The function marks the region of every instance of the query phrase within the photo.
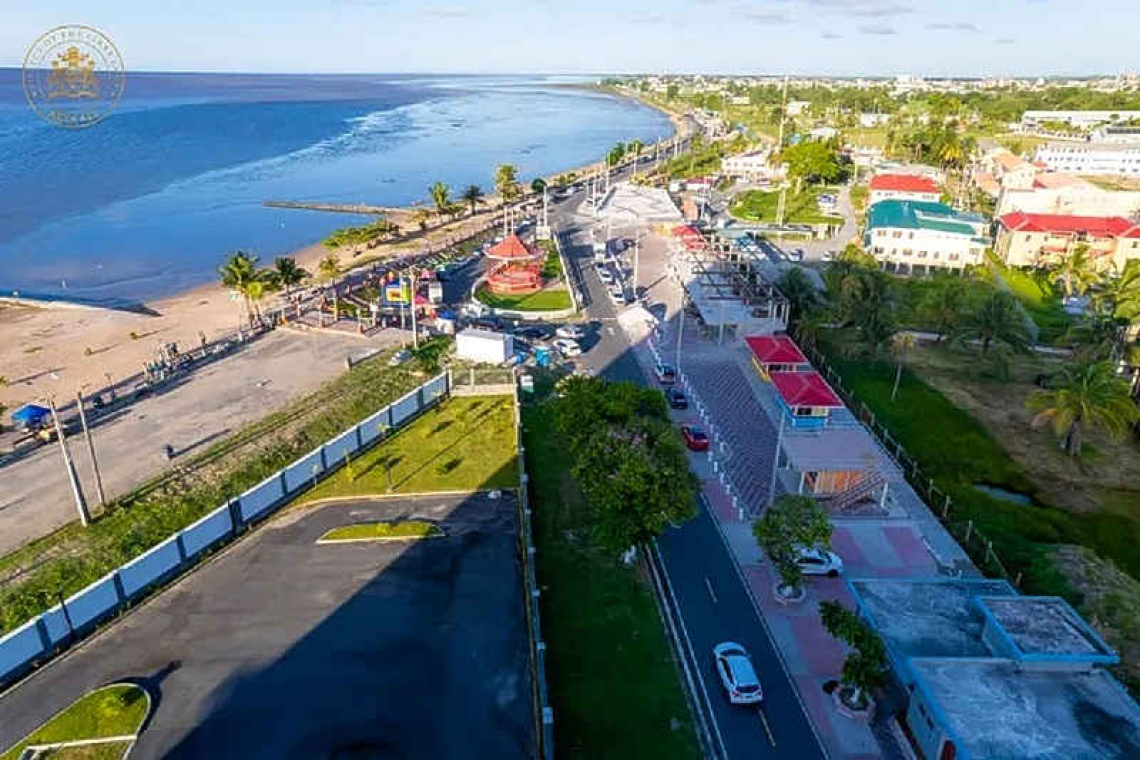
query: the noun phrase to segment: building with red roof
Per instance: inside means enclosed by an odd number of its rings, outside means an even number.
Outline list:
[[[487,287],[491,292],[499,294],[523,294],[536,292],[542,288],[540,263],[543,253],[528,245],[517,234],[513,233],[487,251],[486,256],[489,263],[489,272],[487,278]]]
[[[844,409],[844,404],[830,387],[821,375],[814,371],[781,371],[771,372],[769,376],[774,387],[782,410],[787,418],[787,422],[794,428],[803,428],[824,427],[833,409]]]
[[[804,354],[790,337],[785,335],[746,336],[745,342],[752,354],[752,364],[761,376],[767,380],[772,372],[786,372],[810,369],[810,364]]]
[[[1037,214],[1019,211],[999,216],[995,252],[1007,265],[1020,267],[1031,266],[1036,267],[1054,264],[1069,257],[1079,244],[1086,246],[1096,268],[1121,270],[1129,259],[1140,258],[1140,223],[1118,216],[1082,216],[1055,214]]]
[[[880,174],[873,177],[870,182],[869,206],[884,200],[905,200],[925,202],[938,202],[940,198],[940,191],[938,185],[928,177],[904,174]]]

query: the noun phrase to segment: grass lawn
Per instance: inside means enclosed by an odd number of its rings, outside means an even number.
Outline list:
[[[500,295],[489,292],[485,287],[481,287],[475,294],[477,299],[483,303],[494,308],[527,311],[549,311],[572,308],[573,303],[568,290],[563,287],[543,290],[536,293],[525,295]]]
[[[122,760],[127,749],[131,746],[132,742],[107,742],[98,744],[63,747],[44,751],[36,755],[36,760]]]
[[[820,214],[817,205],[817,197],[827,190],[821,187],[808,187],[797,195],[789,191],[786,202],[785,222],[795,224],[842,223],[842,216]],[[739,194],[734,198],[730,211],[732,216],[749,221],[764,222],[775,222],[780,193],[750,190]]]
[[[858,146],[877,148],[885,148],[887,143],[887,134],[890,128],[886,126],[866,127],[861,127],[844,130],[843,135],[844,139],[849,143]]]
[[[349,467],[342,469],[302,497],[305,502],[326,498],[383,494],[508,488],[517,487],[517,455],[512,396],[457,396],[432,409],[384,442],[352,460]]]
[[[1050,283],[1044,274],[1011,267],[1006,267],[992,258],[991,263],[995,278],[1005,282],[1037,325],[1040,331],[1038,342],[1051,343],[1061,336],[1073,322],[1072,318],[1061,307],[1062,293]]]
[[[118,736],[133,736],[139,730],[149,710],[149,702],[144,691],[135,685],[115,684],[90,692],[57,715],[18,744],[0,756],[0,760],[17,760],[26,746],[31,745]],[[121,748],[118,755],[92,755],[97,758],[121,756]],[[68,758],[85,756],[72,754],[54,756]]]
[[[392,540],[433,538],[443,536],[443,531],[435,525],[421,521],[412,520],[400,522],[379,522],[361,523],[339,527],[328,531],[318,541],[325,542],[373,540]]]
[[[660,760],[700,758],[690,713],[654,599],[645,579],[611,555],[597,550],[589,539],[590,522],[578,488],[568,471],[568,462],[552,428],[549,414],[540,406],[529,405],[524,412],[525,441],[535,533],[538,582],[541,589],[541,612],[547,645],[546,660],[551,702],[555,716],[555,742],[560,757],[596,760],[650,757]]]

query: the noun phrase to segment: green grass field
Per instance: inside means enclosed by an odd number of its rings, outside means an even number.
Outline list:
[[[0,760],[17,760],[26,746],[99,738],[136,735],[149,710],[149,701],[141,687],[124,684],[113,684],[89,693],[55,716],[21,742],[0,755]],[[118,745],[118,753],[112,748],[99,749],[100,754],[75,754],[78,749],[52,755],[57,758],[117,758],[122,756],[124,745]]]
[[[444,535],[443,531],[435,525],[421,521],[412,520],[400,522],[379,522],[361,523],[339,527],[326,532],[318,541],[322,542],[377,540],[423,539],[440,537]]]
[[[1061,308],[1062,293],[1050,283],[1044,274],[1005,266],[991,258],[991,263],[995,278],[1005,282],[1011,291],[1016,296],[1039,329],[1038,343],[1053,343],[1073,324],[1073,319]]]
[[[512,396],[457,396],[432,409],[382,443],[354,459],[345,467],[301,497],[306,502],[319,499],[394,493],[413,493],[508,488],[517,486],[517,450]]]
[[[525,295],[498,295],[490,292],[483,286],[475,294],[476,298],[483,303],[493,308],[526,311],[551,311],[571,308],[573,304],[570,294],[565,288],[543,290],[533,294]]]
[[[591,543],[589,517],[580,492],[568,470],[568,462],[552,428],[549,414],[540,406],[529,406],[524,413],[524,437],[534,518],[538,581],[542,590],[541,612],[547,646],[546,661],[551,703],[556,717],[555,742],[560,757],[599,760],[651,757],[657,760],[696,760],[700,755],[690,714],[653,597],[643,577]]]
[[[798,194],[788,193],[785,212],[785,223],[800,224],[834,223],[842,224],[842,217],[822,214],[818,210],[817,199],[820,194],[826,192],[826,188],[809,187]],[[780,193],[750,190],[739,194],[734,198],[730,211],[732,216],[749,221],[764,222],[775,222]]]

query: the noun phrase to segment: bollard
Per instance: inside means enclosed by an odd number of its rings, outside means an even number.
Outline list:
[[[969,542],[972,531],[972,520],[969,520],[968,522],[966,534],[964,544],[968,544]]]

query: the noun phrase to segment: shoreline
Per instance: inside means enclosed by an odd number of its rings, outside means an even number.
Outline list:
[[[5,292],[0,301],[0,406],[12,411],[21,404],[41,400],[46,394],[72,398],[78,388],[89,394],[142,371],[165,343],[176,343],[184,349],[233,333],[241,323],[244,307],[230,298],[229,290],[215,279],[152,300],[97,303],[57,296]],[[502,201],[496,194],[488,193],[478,214],[460,218],[408,240],[382,243],[373,248],[343,248],[337,251],[344,272],[382,259],[413,253],[467,236],[464,231],[497,213]],[[281,255],[295,260],[297,264],[315,275],[319,261],[330,251],[317,239]],[[668,116],[672,129],[669,138],[681,131],[681,117],[659,107],[595,85],[585,85],[616,97],[624,97]],[[548,181],[572,173],[580,177],[605,165],[603,156],[594,161],[540,176]],[[393,207],[387,216],[410,228],[417,206]],[[259,261],[261,266],[271,266],[272,259]]]

